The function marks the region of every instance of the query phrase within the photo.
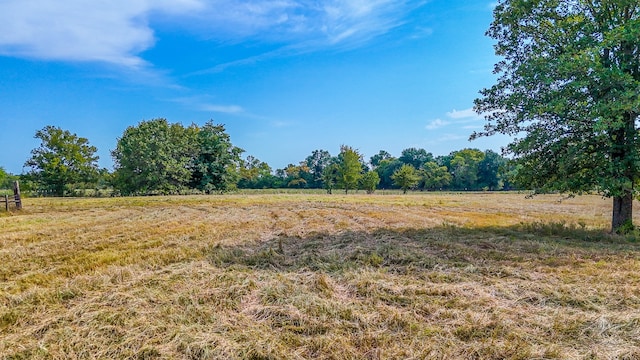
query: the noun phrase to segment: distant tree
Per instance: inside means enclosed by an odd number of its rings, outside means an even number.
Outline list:
[[[7,173],[3,167],[0,167],[0,189],[5,189],[10,188],[6,185],[8,184],[8,180],[10,175]]]
[[[478,187],[483,189],[492,190],[500,190],[502,187],[501,171],[506,164],[507,160],[499,154],[491,150],[486,150],[484,153],[484,157],[478,164]]]
[[[226,133],[223,125],[217,125],[210,121],[201,127],[192,127],[184,131],[192,129],[197,133],[197,143],[194,150],[194,156],[191,167],[192,171],[190,184],[197,189],[207,193],[218,192],[223,192],[233,188],[239,179],[239,166],[241,161],[240,156],[243,150],[232,145],[229,135]],[[193,147],[186,143],[186,149],[192,149]]]
[[[322,179],[324,188],[328,194],[332,194],[333,189],[337,186],[340,168],[336,159],[330,163],[324,168],[323,173]]]
[[[31,158],[25,162],[25,166],[32,168],[28,173],[29,178],[33,180],[38,189],[56,196],[63,196],[69,189],[69,185],[82,183],[88,186],[96,181],[98,170],[97,161],[99,157],[95,155],[97,151],[96,147],[89,145],[88,140],[61,128],[52,126],[48,126],[36,132],[35,138],[40,139],[41,143],[39,147],[31,151]]]
[[[98,172],[97,180],[95,184],[95,191],[94,196],[100,196],[104,190],[105,191],[112,190],[113,182],[114,184],[113,177],[113,173],[109,171],[109,170],[105,168],[100,168]]]
[[[394,188],[395,186],[394,182],[392,177],[396,170],[398,170],[404,164],[399,160],[393,157],[391,158],[382,160],[379,164],[375,169],[378,174],[380,178],[380,182],[379,187],[385,189]]]
[[[522,165],[517,163],[513,161],[508,160],[501,170],[501,178],[503,185],[503,190],[513,190],[515,189],[522,190],[527,188],[527,183],[521,185],[518,181],[518,175],[522,170]]]
[[[324,150],[314,150],[311,155],[310,155],[305,159],[304,164],[309,170],[308,171],[310,177],[306,179],[308,183],[308,187],[313,188],[321,188],[323,183],[322,179],[324,170],[326,166],[330,164],[332,157],[328,151]]]
[[[397,159],[405,164],[412,165],[416,169],[421,169],[426,162],[433,161],[434,159],[432,154],[423,149],[412,148],[408,148],[403,150],[401,156]]]
[[[632,228],[632,209],[639,192],[637,184],[640,179],[640,2],[636,0],[581,0],[547,1],[501,0],[494,9],[494,19],[487,34],[495,40],[496,54],[501,57],[495,68],[498,77],[495,85],[481,91],[482,97],[475,102],[476,112],[487,114],[485,130],[471,137],[487,136],[499,133],[518,136],[505,148],[520,167],[518,173],[520,182],[537,191],[558,191],[576,194],[594,191],[613,199],[612,230]]]
[[[238,184],[238,188],[251,188],[255,189],[272,188],[275,184],[275,176],[273,176],[271,167],[266,163],[252,156],[248,156],[245,160],[241,162],[239,173],[240,178]]]
[[[361,156],[358,151],[349,146],[343,145],[341,147],[341,151],[338,157],[339,158],[338,169],[338,180],[337,182],[338,186],[345,190],[345,195],[350,190],[356,189],[363,173],[363,162],[362,164]]]
[[[194,125],[186,129],[180,124],[169,124],[166,119],[161,118],[141,122],[136,126],[131,126],[126,129],[122,137],[118,139],[116,149],[111,152],[115,164],[114,185],[124,194],[174,193],[187,188],[191,179],[194,156],[197,152],[198,140],[197,129]]]
[[[118,140],[116,147],[112,152],[115,164],[114,185],[122,194],[152,194],[157,193],[166,194],[175,193],[188,189],[197,189],[206,193],[226,191],[235,185],[239,178],[240,154],[244,151],[232,145],[223,125],[217,125],[210,121],[201,127],[194,125],[187,127],[177,123],[171,124],[165,119],[156,119],[148,121],[144,121],[135,126],[130,126]]]
[[[308,183],[306,179],[309,178],[309,169],[303,161],[300,165],[296,165],[290,164],[284,169],[287,177],[286,180],[287,187],[296,188],[308,188]]]
[[[392,158],[391,154],[384,150],[380,150],[378,154],[374,155],[370,158],[370,164],[374,169],[378,167],[383,160],[387,160]]]
[[[2,167],[0,167],[0,189],[13,189],[14,183],[15,181],[20,180],[20,176],[14,175],[8,172]],[[23,190],[27,190],[25,186]]]
[[[449,169],[453,175],[453,180],[452,184],[454,188],[464,190],[475,190],[479,189],[478,184],[478,165],[484,159],[484,154],[482,151],[475,149],[463,149],[452,153]]]
[[[442,166],[438,165],[435,161],[431,161],[424,164],[422,173],[423,177],[423,183],[424,189],[429,190],[436,190],[444,188],[449,186],[452,180],[452,176],[446,166]]]
[[[406,194],[408,189],[415,187],[418,183],[420,179],[417,170],[413,166],[408,164],[404,164],[393,174],[392,178],[395,184],[402,189],[404,194]]]
[[[374,193],[380,181],[380,178],[377,172],[376,172],[372,170],[367,172],[363,175],[363,176],[361,180],[361,188],[365,190],[368,193],[366,194],[370,194]]]

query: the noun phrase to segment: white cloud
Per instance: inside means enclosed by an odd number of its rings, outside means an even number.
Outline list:
[[[204,94],[205,95],[200,95],[185,97],[170,99],[168,101],[174,102],[182,105],[192,110],[207,112],[213,112],[231,114],[245,113],[245,109],[239,105],[214,103],[214,97],[210,95]]]
[[[139,67],[146,63],[137,55],[142,51],[151,47],[155,42],[153,31],[149,26],[147,20],[148,14],[154,11],[175,14],[183,13],[201,8],[201,4],[196,0],[108,0],[97,1],[75,0],[34,0],[30,1],[18,0],[5,0],[0,3],[0,54],[14,56],[51,60],[78,61],[95,61],[111,63],[131,67]]]
[[[437,139],[437,142],[448,142],[453,141],[468,140],[468,135],[454,134],[444,134]]]
[[[200,111],[214,112],[230,114],[234,114],[244,112],[244,110],[241,106],[235,105],[230,105],[210,104],[204,104],[200,105]]]
[[[470,109],[459,110],[459,111],[454,109],[450,112],[445,113],[449,118],[456,119],[479,119],[483,117],[478,115],[473,109],[474,108],[468,108]]]
[[[302,48],[314,48],[339,45],[343,46],[356,45],[382,34],[402,24],[407,13],[425,3],[425,0],[330,0],[320,1],[298,0],[63,0],[2,0],[0,4],[0,55],[67,61],[99,61],[136,68],[146,64],[139,54],[155,45],[154,31],[150,25],[150,19],[164,21],[168,24],[195,32],[208,39],[222,41],[239,41],[248,39],[275,42],[285,47]]]
[[[445,126],[449,123],[440,119],[436,119],[432,121],[425,127],[425,128],[429,130],[432,130],[440,128]]]
[[[339,45],[344,46],[354,46],[385,33],[394,28],[404,24],[405,15],[424,4],[428,0],[327,0],[321,1],[299,0],[254,0],[250,1],[228,0],[216,0],[209,3],[207,10],[200,12],[200,20],[196,26],[198,31],[205,32],[208,37],[219,40],[241,40],[248,37],[267,41],[271,41],[297,48],[314,48]]]

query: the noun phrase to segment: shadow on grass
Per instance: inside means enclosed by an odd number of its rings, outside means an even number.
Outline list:
[[[304,237],[279,236],[269,240],[232,246],[216,245],[205,250],[208,260],[216,266],[243,266],[252,268],[294,271],[305,269],[311,271],[337,272],[366,266],[383,267],[391,271],[405,272],[414,269],[462,268],[472,266],[506,265],[525,261],[541,262],[547,265],[560,265],[574,263],[578,260],[596,260],[623,255],[640,258],[640,245],[631,239],[608,234],[601,230],[590,230],[577,226],[562,224],[549,224],[533,223],[507,227],[467,228],[448,225],[425,229],[378,229],[370,231],[352,231],[335,234],[312,233]]]

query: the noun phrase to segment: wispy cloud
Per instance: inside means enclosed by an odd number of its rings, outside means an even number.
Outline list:
[[[130,67],[141,67],[147,64],[138,54],[154,45],[155,41],[153,31],[149,26],[147,19],[152,12],[167,13],[173,15],[182,14],[202,8],[202,4],[197,0],[163,0],[157,1],[129,0],[96,1],[74,0],[35,0],[31,1],[15,0],[0,1],[0,54],[14,56],[51,60],[74,61],[98,61]]]
[[[64,61],[99,61],[134,68],[148,65],[140,55],[143,51],[153,47],[156,41],[154,31],[150,24],[159,19],[172,26],[190,31],[212,41],[263,41],[276,44],[289,52],[339,46],[356,46],[403,24],[408,13],[424,4],[427,0],[326,0],[322,1],[298,0],[124,0],[98,1],[74,0],[5,0],[0,2],[0,55]]]
[[[229,114],[235,114],[244,112],[244,110],[241,106],[235,105],[230,105],[210,104],[203,104],[199,106],[201,111],[210,112],[224,113]]]
[[[425,127],[426,129],[431,130],[437,129],[445,126],[449,123],[440,119],[435,119],[427,124]]]
[[[481,128],[484,119],[484,115],[476,113],[471,107],[467,109],[459,110],[454,109],[451,111],[445,113],[445,115],[448,120],[443,120],[439,118],[429,121],[425,127],[428,130],[433,130],[446,127],[453,125],[463,129],[470,129]],[[469,124],[467,125],[460,126],[463,124]]]
[[[210,30],[210,36],[227,39],[234,36],[243,37],[249,36],[270,40],[295,42],[306,41],[310,39],[321,40],[328,44],[333,44],[351,41],[362,41],[386,32],[402,24],[404,16],[412,10],[424,4],[425,0],[328,0],[320,1],[298,0],[257,0],[249,1],[227,0],[217,0],[210,4],[207,11],[201,12],[202,16],[209,20],[204,30]]]
[[[404,24],[406,17],[409,13],[425,4],[428,0],[330,0],[320,1],[298,0],[256,0],[249,2],[251,6],[236,0],[218,0],[205,15],[210,19],[208,28],[198,30],[206,32],[208,37],[222,41],[239,41],[251,39],[279,44],[275,49],[245,58],[212,66],[195,72],[190,75],[221,72],[230,67],[249,65],[273,58],[302,54],[327,49],[348,49],[357,47]],[[415,31],[424,37],[424,28],[420,28]]]
[[[459,110],[455,110],[455,109],[450,112],[445,113],[449,118],[456,119],[478,119],[483,117],[479,115],[472,109],[474,108],[467,108],[469,109]]]
[[[206,112],[212,112],[230,114],[235,114],[244,113],[245,109],[239,105],[229,104],[221,104],[213,102],[214,97],[209,95],[199,95],[197,96],[183,97],[171,99],[169,101],[183,105],[183,106],[192,110]]]
[[[469,135],[465,135],[448,133],[438,137],[439,138],[435,141],[438,142],[449,142],[454,141],[467,140]]]

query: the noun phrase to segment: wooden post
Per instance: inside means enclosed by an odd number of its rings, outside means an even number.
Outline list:
[[[19,182],[16,180],[14,183],[14,197],[17,211],[22,209],[21,197],[20,194]]]
[[[9,211],[9,204],[8,195],[4,195],[5,199],[4,198],[5,204],[6,211]]]

